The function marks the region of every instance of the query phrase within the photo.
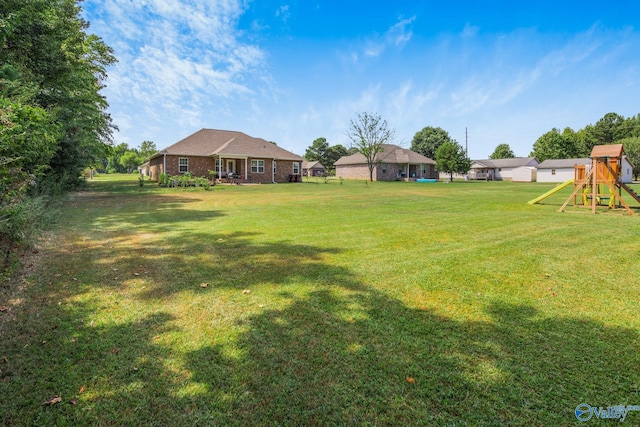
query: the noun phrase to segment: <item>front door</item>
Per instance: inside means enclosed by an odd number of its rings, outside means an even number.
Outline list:
[[[235,168],[235,160],[227,160],[227,173],[231,173],[235,174],[236,169]]]

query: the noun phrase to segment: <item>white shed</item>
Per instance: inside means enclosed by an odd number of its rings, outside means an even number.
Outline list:
[[[588,169],[591,164],[591,158],[576,158],[574,159],[547,159],[538,165],[537,178],[537,182],[542,182],[559,183],[564,182],[570,179],[574,179],[575,174],[574,169],[574,165],[586,165]]]
[[[591,158],[575,158],[573,159],[547,159],[538,165],[537,178],[538,182],[553,182],[561,183],[574,178],[574,165],[583,165],[587,166],[587,171],[589,170],[592,162]],[[621,169],[621,183],[632,183],[632,176],[633,166],[625,155],[623,155]]]
[[[523,167],[519,167],[512,170],[512,182],[535,182],[537,175],[537,171],[536,167],[524,166]]]

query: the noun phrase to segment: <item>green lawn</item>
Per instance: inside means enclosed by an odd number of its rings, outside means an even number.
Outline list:
[[[640,405],[640,208],[634,217],[602,208],[595,216],[588,209],[568,207],[563,214],[556,211],[572,191],[568,188],[533,207],[526,202],[554,185],[499,182],[410,183],[316,182],[298,184],[215,186],[210,190],[162,189],[148,182],[141,190],[135,176],[99,176],[86,191],[69,195],[19,282],[1,285],[0,299],[0,425],[147,425],[170,426],[211,425],[490,425],[555,426],[580,424],[573,413],[577,405]],[[627,425],[640,425],[640,412],[628,412]],[[589,426],[618,421],[594,419]],[[43,404],[56,396],[62,400],[55,404]]]

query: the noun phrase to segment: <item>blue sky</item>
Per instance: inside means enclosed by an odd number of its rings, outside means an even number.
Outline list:
[[[517,156],[528,156],[536,139],[554,127],[580,129],[612,111],[627,117],[640,113],[640,4],[637,0],[516,2],[512,1],[458,2],[396,0],[391,2],[298,0],[279,1],[201,0],[84,0],[84,17],[92,23],[89,29],[114,49],[119,62],[110,69],[104,92],[110,105],[109,111],[120,130],[114,134],[115,142],[135,147],[151,139],[160,150],[202,128],[235,130],[276,142],[280,146],[302,155],[317,137],[325,137],[331,145],[351,145],[345,134],[351,120],[364,111],[381,115],[396,132],[395,143],[408,148],[415,133],[427,126],[441,127],[464,146],[466,139],[471,159],[487,158],[498,144],[508,143]]]

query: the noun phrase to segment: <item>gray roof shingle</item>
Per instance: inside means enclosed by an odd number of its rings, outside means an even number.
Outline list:
[[[515,157],[517,158],[501,159],[494,159],[472,160],[472,167],[476,164],[486,168],[515,168],[529,165],[529,163],[536,159],[533,157]]]
[[[543,169],[566,168],[573,168],[575,164],[582,165],[587,165],[591,164],[591,159],[587,158],[576,158],[572,159],[549,159],[545,160],[536,167],[539,169]]]
[[[189,156],[215,156],[219,155],[228,156],[262,158],[282,160],[303,161],[303,158],[261,138],[255,138],[241,132],[233,131],[210,129],[201,129],[193,134],[173,144],[156,154],[156,156],[165,154]]]
[[[393,144],[383,144],[383,151],[377,154],[375,161],[377,162],[391,164],[428,164],[435,165],[435,161],[427,157],[408,149],[405,149]],[[335,163],[336,166],[363,164],[367,163],[364,155],[360,153],[357,153],[352,155],[343,157],[339,159]]]

